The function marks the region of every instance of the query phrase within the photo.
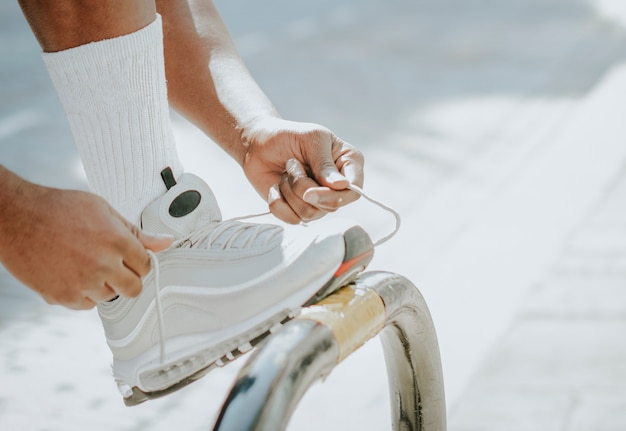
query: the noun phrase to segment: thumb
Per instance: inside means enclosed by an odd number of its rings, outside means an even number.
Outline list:
[[[175,237],[169,234],[155,233],[144,231],[134,224],[127,220],[111,207],[110,209],[112,212],[141,243],[145,248],[154,252],[158,252],[167,249],[172,244],[175,239]]]
[[[334,190],[344,190],[349,186],[349,182],[347,178],[339,172],[335,165],[330,160],[330,164],[323,165],[319,170],[320,174],[318,181],[321,185],[328,187]]]
[[[334,190],[344,190],[349,186],[350,182],[337,168],[333,160],[330,148],[329,148],[324,151],[320,151],[312,156],[309,163],[310,168],[315,179],[320,185],[328,187]]]
[[[175,238],[172,235],[166,234],[155,233],[143,231],[139,231],[138,237],[139,241],[143,244],[145,248],[150,250],[154,252],[158,252],[167,249],[173,242]]]

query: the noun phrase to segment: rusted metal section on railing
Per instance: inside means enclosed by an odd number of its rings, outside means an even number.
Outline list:
[[[390,389],[392,430],[423,431],[446,431],[446,411],[441,364],[436,334],[430,314],[423,298],[415,286],[403,276],[385,272],[364,273],[355,281],[314,306],[308,307],[298,316],[266,339],[249,358],[226,400],[215,425],[214,431],[239,431],[284,430],[300,399],[314,382],[326,376],[342,360],[371,338],[379,333],[383,345]]]

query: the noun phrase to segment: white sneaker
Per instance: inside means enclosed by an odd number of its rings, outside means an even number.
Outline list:
[[[299,312],[301,307],[316,302],[348,282],[369,263],[373,255],[373,245],[368,235],[358,226],[329,234],[318,234],[310,227],[300,229],[295,237],[282,228],[274,225],[223,221],[213,193],[202,180],[192,174],[184,174],[177,184],[165,170],[164,179],[169,190],[145,209],[142,215],[142,227],[147,231],[173,233],[178,239],[171,248],[153,256],[153,268],[143,280],[144,289],[137,298],[120,298],[97,306],[112,354],[114,376],[126,404],[131,405],[172,392],[199,378],[215,366],[220,366],[249,350],[275,327]]]

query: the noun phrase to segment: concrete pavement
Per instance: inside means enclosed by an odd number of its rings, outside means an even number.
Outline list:
[[[605,195],[599,196],[595,207],[563,245],[562,251],[541,280],[534,285],[524,300],[513,323],[491,350],[450,414],[450,429],[460,431],[488,431],[492,430],[523,431],[620,431],[626,429],[626,164]]]
[[[372,268],[397,271],[415,282],[428,300],[439,333],[449,402],[451,429],[538,429],[541,424],[569,429],[623,429],[619,385],[624,382],[619,318],[623,278],[585,280],[586,268],[604,267],[597,255],[576,252],[583,242],[602,255],[621,243],[616,228],[596,229],[592,214],[624,219],[618,203],[626,154],[623,94],[626,81],[620,65],[626,61],[626,27],[621,0],[499,0],[412,0],[297,3],[281,0],[259,3],[235,0],[218,4],[252,72],[282,112],[290,118],[321,122],[361,148],[368,159],[366,190],[401,211],[404,221],[399,235],[378,251]],[[130,410],[122,407],[107,368],[109,357],[96,315],[51,308],[0,270],[0,429],[41,430],[112,430],[207,429],[241,363],[213,373],[181,393]],[[85,188],[84,176],[63,115],[40,60],[37,46],[13,1],[0,4],[0,161],[31,180],[59,187]],[[380,347],[373,341],[337,368],[323,385],[316,385],[303,401],[292,422],[293,429],[389,429],[386,384]],[[203,175],[214,188],[226,216],[257,212],[264,207],[240,174],[237,166],[187,123],[175,117],[175,132],[187,169]],[[377,235],[389,229],[387,217],[360,203],[345,211]],[[566,263],[573,283],[556,277]],[[532,411],[543,420],[530,423],[519,416]],[[589,336],[593,352],[576,341]],[[577,308],[574,312],[561,309],[572,301]]]

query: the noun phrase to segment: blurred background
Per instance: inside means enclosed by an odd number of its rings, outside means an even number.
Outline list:
[[[439,335],[451,430],[626,430],[626,7],[622,0],[320,0],[314,2],[215,0],[252,74],[285,118],[321,123],[364,152],[366,159],[366,191],[398,210],[404,219],[399,235],[380,247],[370,268],[398,272],[414,282],[427,300]],[[0,429],[39,430],[208,430],[244,359],[211,374],[177,394],[133,408],[124,408],[109,372],[110,355],[95,311],[75,312],[47,305],[0,268]],[[15,2],[0,3],[0,163],[31,181],[56,187],[86,189],[85,177],[60,105],[41,61],[39,48]],[[391,430],[384,360],[376,338],[338,366],[324,383],[316,384],[303,400],[290,425],[290,430],[345,429]],[[173,113],[175,132],[185,168],[207,179],[227,217],[263,211],[265,206],[242,175],[239,167],[185,120]],[[365,226],[376,239],[393,229],[393,218],[362,200],[341,212]]]

